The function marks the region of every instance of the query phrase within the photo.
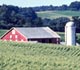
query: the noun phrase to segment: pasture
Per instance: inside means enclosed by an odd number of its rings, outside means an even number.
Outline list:
[[[80,16],[80,12],[78,11],[44,11],[40,12],[36,12],[38,16],[44,19],[45,18],[53,19],[61,17],[67,17],[71,19],[73,15],[74,16]]]
[[[26,43],[10,42],[6,42],[0,41],[0,70],[79,70],[80,68],[80,47],[73,46],[73,47],[61,45],[49,44],[44,44],[36,43],[38,44]]]
[[[0,32],[0,37],[4,34],[5,34],[7,30],[1,29]]]

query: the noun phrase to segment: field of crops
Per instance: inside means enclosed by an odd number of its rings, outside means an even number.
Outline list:
[[[49,18],[50,19],[62,17],[67,17],[71,19],[72,16],[80,16],[80,12],[76,11],[44,11],[42,12],[37,12],[38,16],[42,18]]]
[[[10,42],[6,42],[0,41],[0,70],[79,70],[80,68],[80,47],[73,46],[73,47],[61,45],[47,44],[41,44],[37,43],[39,44],[26,43],[22,43]]]

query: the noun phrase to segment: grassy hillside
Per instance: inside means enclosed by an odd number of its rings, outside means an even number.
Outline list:
[[[0,30],[0,37],[8,30],[2,30],[4,29]]]
[[[79,70],[80,68],[80,47],[74,47],[74,46],[72,47],[59,45],[47,44],[36,44],[22,43],[10,42],[6,42],[0,41],[0,70]]]
[[[67,17],[71,19],[72,16],[80,16],[80,12],[78,11],[44,11],[42,12],[37,12],[38,16],[44,18],[49,18],[50,19],[62,17]]]

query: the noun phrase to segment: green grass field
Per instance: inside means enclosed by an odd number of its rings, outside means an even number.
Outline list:
[[[80,47],[73,46],[73,47],[61,45],[47,44],[42,44],[38,43],[36,44],[28,43],[24,43],[10,42],[6,42],[0,41],[0,70],[79,70],[80,68]]]
[[[78,11],[43,11],[41,12],[35,12],[37,13],[39,17],[43,18],[47,18],[52,19],[62,17],[67,17],[71,19],[73,15],[74,16],[80,16],[80,12]]]
[[[0,37],[4,34],[5,34],[7,30],[2,30],[4,29],[0,30]]]
[[[61,37],[61,41],[63,41],[64,43],[65,39],[65,33],[63,32],[57,32]],[[76,42],[80,44],[80,33],[76,33]]]

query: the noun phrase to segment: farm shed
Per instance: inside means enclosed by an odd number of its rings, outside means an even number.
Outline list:
[[[59,44],[60,42],[60,36],[55,32],[48,27],[14,27],[12,28],[1,37],[2,40],[9,41],[22,41],[20,42],[24,41],[22,42],[29,42],[27,41],[34,42],[47,43],[52,43]]]

